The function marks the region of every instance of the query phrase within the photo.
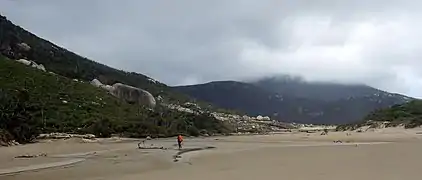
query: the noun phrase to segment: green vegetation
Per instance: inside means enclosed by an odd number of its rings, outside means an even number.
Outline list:
[[[356,129],[363,126],[375,126],[375,124],[384,122],[388,122],[387,127],[392,127],[400,125],[404,125],[406,129],[407,128],[414,128],[422,125],[422,100],[414,100],[407,103],[395,105],[389,108],[381,109],[376,110],[366,116],[364,120],[356,123],[338,126],[337,130]]]
[[[0,138],[12,138],[22,143],[29,142],[41,132],[91,133],[101,137],[107,137],[113,134],[120,134],[124,136],[137,137],[153,136],[158,137],[171,136],[181,133],[188,135],[198,135],[202,133],[227,133],[232,130],[209,114],[197,115],[171,110],[161,106],[156,107],[153,111],[134,105],[128,104],[110,95],[106,92],[87,83],[77,82],[65,77],[44,72],[18,63],[0,56]]]
[[[187,135],[226,133],[231,132],[230,128],[209,114],[201,114],[197,115],[170,109],[159,105],[152,111],[136,105],[131,105],[117,99],[101,89],[94,87],[88,83],[77,82],[72,79],[76,79],[88,82],[95,78],[108,85],[118,82],[147,90],[155,97],[161,96],[161,103],[183,105],[187,102],[194,102],[199,105],[202,110],[217,111],[223,111],[203,102],[196,102],[187,95],[174,91],[171,87],[156,81],[144,75],[115,69],[80,56],[39,37],[14,24],[0,14],[0,143],[12,139],[22,143],[29,142],[40,133],[58,132],[77,133],[91,133],[101,137],[107,137],[113,134],[131,137],[142,137],[149,136],[156,137],[171,136],[181,133]],[[38,64],[43,64],[47,70],[56,74],[43,72],[11,60],[24,59],[34,61]]]
[[[420,100],[415,100],[408,103],[403,104],[399,105],[395,105],[390,108],[378,110],[373,112],[370,114],[365,118],[366,120],[379,121],[389,121],[391,126],[395,126],[400,124],[404,124],[406,128],[413,128],[422,125],[422,101]]]

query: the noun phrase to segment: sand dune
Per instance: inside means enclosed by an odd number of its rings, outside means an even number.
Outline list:
[[[10,172],[0,176],[2,180],[17,179],[28,179],[37,180],[62,179],[66,180],[81,179],[120,179],[124,180],[141,179],[206,180],[210,179],[251,180],[266,178],[275,179],[311,179],[315,180],[340,179],[344,180],[355,179],[365,180],[374,179],[392,180],[399,179],[420,179],[419,166],[422,158],[419,154],[422,147],[422,140],[418,130],[406,130],[393,128],[359,133],[334,132],[327,135],[299,133],[253,136],[214,137],[206,138],[186,139],[186,149],[197,150],[180,154],[175,148],[173,139],[153,140],[147,141],[147,145],[151,144],[168,148],[163,150],[153,149],[138,149],[136,141],[117,142],[104,140],[97,143],[81,143],[75,140],[62,140],[51,142],[4,148],[0,148],[0,172]],[[48,153],[47,157],[28,159],[16,159],[15,156],[23,154],[35,154],[37,153]],[[53,162],[61,166],[12,173],[9,171],[32,167],[40,167],[46,164],[52,165]],[[64,165],[59,162],[68,162],[77,159],[84,160],[75,164]],[[180,155],[177,162],[173,162],[175,155]],[[332,143],[339,139],[344,143]]]

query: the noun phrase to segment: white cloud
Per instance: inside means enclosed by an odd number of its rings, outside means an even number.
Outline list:
[[[365,21],[346,23],[333,23],[331,19],[326,17],[296,17],[289,20],[290,24],[282,24],[283,27],[291,26],[292,35],[289,48],[272,49],[255,42],[245,43],[241,57],[242,61],[258,71],[269,74],[286,73],[300,75],[311,81],[338,81],[348,83],[364,83],[392,91],[402,92],[421,97],[422,93],[415,91],[416,87],[421,87],[422,72],[420,68],[422,64],[421,54],[422,50],[421,36],[420,34],[422,25],[419,21],[419,16],[412,16],[404,14],[397,14],[394,19],[386,16],[372,18]]]

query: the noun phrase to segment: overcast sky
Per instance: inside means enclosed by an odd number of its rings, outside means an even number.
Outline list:
[[[121,69],[143,73],[170,85],[190,84],[218,80],[239,80],[279,74],[289,74],[300,75],[309,80],[334,81],[348,83],[363,83],[389,91],[403,93],[411,96],[422,97],[422,1],[413,0],[255,0],[75,0],[0,0],[0,13],[6,16],[15,23],[40,36],[90,59]]]

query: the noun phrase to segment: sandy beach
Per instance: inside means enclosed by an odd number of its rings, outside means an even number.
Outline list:
[[[421,174],[418,170],[422,161],[421,151],[422,147],[422,129],[405,130],[398,128],[389,128],[359,133],[355,132],[331,132],[326,136],[319,133],[289,133],[265,135],[195,138],[186,138],[183,151],[177,151],[174,139],[147,140],[144,147],[158,146],[164,149],[140,149],[136,146],[140,140],[132,139],[103,139],[98,142],[84,142],[80,139],[50,140],[32,144],[0,148],[0,180],[19,180],[23,179],[40,180],[77,180],[117,179],[128,180],[136,179],[173,180],[189,180],[228,179],[232,180],[281,179],[307,179],[320,180],[335,179],[350,180],[354,179],[365,180],[381,179],[386,180],[395,180],[420,179]],[[30,158],[15,158],[15,156],[28,155],[45,154],[38,157]],[[333,142],[340,140],[341,144]]]

